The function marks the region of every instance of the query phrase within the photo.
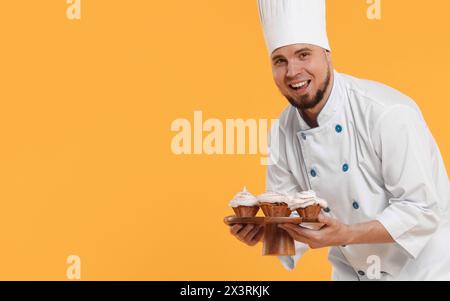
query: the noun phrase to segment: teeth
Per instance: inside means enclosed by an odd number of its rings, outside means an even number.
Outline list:
[[[309,81],[305,81],[294,85],[291,85],[292,87],[297,89],[302,87],[306,85],[308,82]]]

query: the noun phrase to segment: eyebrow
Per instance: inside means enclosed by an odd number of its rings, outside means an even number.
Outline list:
[[[308,51],[312,51],[313,50],[307,47],[303,47],[305,48],[302,48],[296,51],[295,54],[296,55],[297,55],[302,52]],[[273,57],[272,60],[272,61],[276,61],[278,59],[283,58],[285,57],[281,55],[277,55]]]

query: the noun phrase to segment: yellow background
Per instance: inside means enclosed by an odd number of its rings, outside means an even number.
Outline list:
[[[256,195],[264,190],[265,168],[259,164],[260,156],[176,156],[171,153],[170,142],[175,133],[170,130],[171,121],[180,118],[193,119],[193,110],[203,110],[203,118],[276,118],[287,104],[274,85],[257,13],[256,0],[174,0],[170,1],[138,0],[82,0],[81,21],[71,21],[66,18],[66,0],[1,0],[0,8],[0,280],[66,279],[66,257],[75,254],[81,256],[81,276],[83,280],[328,280],[331,269],[326,259],[327,250],[309,251],[293,272],[286,272],[275,257],[261,257],[261,245],[249,249],[229,235],[221,219],[230,214],[229,199],[245,185]],[[450,44],[448,40],[450,1],[432,1],[425,5],[409,0],[382,0],[382,20],[373,22],[366,18],[366,0],[328,0],[328,28],[335,66],[338,71],[383,82],[413,97],[419,105],[439,145],[448,169],[450,162],[448,79]]]

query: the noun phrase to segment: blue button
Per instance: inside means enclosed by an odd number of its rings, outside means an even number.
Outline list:
[[[341,125],[336,125],[335,129],[337,133],[341,133],[343,129]]]
[[[346,172],[349,170],[349,165],[348,164],[344,164],[342,167],[342,169],[345,173]]]
[[[306,140],[306,134],[302,133],[301,136],[303,139],[304,140]]]
[[[311,169],[310,173],[312,177],[316,177],[317,175],[316,171],[313,169]]]
[[[328,213],[332,210],[331,209],[327,207],[327,208],[322,209],[327,213]]]
[[[364,276],[365,274],[363,271],[359,270],[358,273],[360,276]]]
[[[359,209],[359,205],[357,201],[354,201],[353,204],[353,208],[355,209]]]

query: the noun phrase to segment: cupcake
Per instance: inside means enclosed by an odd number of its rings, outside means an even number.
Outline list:
[[[255,217],[259,209],[257,200],[255,196],[247,191],[245,186],[242,191],[236,194],[229,204],[233,209],[237,217]]]
[[[289,201],[289,197],[288,195],[275,192],[269,191],[262,194],[257,197],[258,202],[265,216],[274,217],[290,217],[291,211],[288,206]]]
[[[328,206],[326,201],[317,197],[314,191],[310,190],[311,191],[305,191],[298,193],[290,200],[289,207],[292,211],[296,210],[301,218],[302,217],[304,221],[309,222],[316,222],[319,214],[322,208],[326,208]]]

